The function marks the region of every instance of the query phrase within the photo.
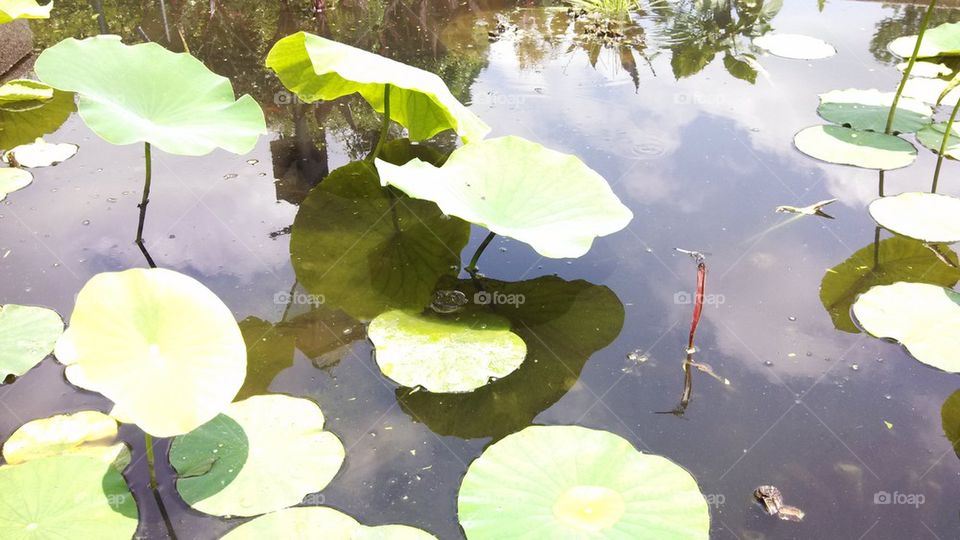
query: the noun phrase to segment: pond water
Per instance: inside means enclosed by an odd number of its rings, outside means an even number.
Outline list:
[[[154,152],[154,182],[144,238],[156,264],[196,277],[224,300],[240,322],[251,351],[246,395],[266,390],[314,399],[348,451],[345,465],[327,489],[308,500],[340,509],[369,524],[405,522],[445,538],[463,538],[456,516],[456,495],[466,467],[491,442],[533,423],[582,425],[616,432],[644,451],[664,455],[692,472],[711,505],[712,538],[959,538],[960,462],[941,426],[941,408],[960,380],[912,360],[899,346],[871,338],[851,325],[843,302],[826,310],[819,289],[827,272],[863,249],[870,261],[875,229],[865,207],[877,194],[877,172],[820,163],[794,150],[793,133],[822,121],[816,116],[817,94],[846,87],[894,89],[900,75],[883,45],[915,28],[923,8],[861,2],[789,2],[768,22],[753,9],[694,2],[667,2],[637,18],[640,40],[623,48],[582,42],[571,33],[565,11],[499,2],[370,2],[344,4],[315,19],[306,3],[232,1],[216,6],[167,1],[171,48],[189,50],[263,105],[271,132],[245,157],[218,151],[201,159]],[[576,260],[544,259],[523,243],[497,237],[480,262],[482,273],[543,301],[538,315],[523,323],[530,354],[522,370],[468,397],[439,397],[398,387],[379,372],[362,323],[336,305],[338,281],[310,273],[330,253],[290,242],[293,227],[322,228],[329,217],[302,204],[310,188],[335,169],[366,154],[377,135],[377,118],[357,99],[311,107],[297,102],[261,63],[276,39],[302,28],[436,72],[499,135],[516,134],[579,157],[606,178],[636,217],[627,230],[597,240],[588,255]],[[5,303],[44,305],[69,315],[77,291],[95,273],[147,265],[134,243],[143,170],[142,146],[112,146],[95,136],[75,114],[47,141],[79,143],[79,155],[56,167],[35,170],[35,182],[0,204],[0,299]],[[111,1],[100,20],[87,2],[59,0],[57,18],[33,25],[37,48],[106,30],[134,43],[146,36],[168,43],[155,3]],[[0,441],[29,419],[88,408],[110,410],[102,396],[73,389],[52,357],[12,384],[0,386]],[[812,62],[761,55],[754,84],[725,67],[724,55],[749,49],[749,37],[771,30],[818,36],[838,48],[836,57]],[[707,303],[697,337],[697,356],[730,384],[694,372],[692,400],[683,416],[668,414],[679,401],[697,265],[676,247],[707,252]],[[205,517],[179,502],[167,467],[159,473],[179,538],[215,538],[239,522]],[[128,477],[147,517],[139,532],[150,539],[164,534],[145,484],[142,434],[124,426],[136,462]],[[754,488],[772,483],[807,516],[800,524],[769,517],[752,501]],[[886,193],[927,189],[935,158],[922,150],[918,165],[886,174]],[[387,277],[389,269],[353,256],[341,286]],[[780,205],[804,206],[830,197],[833,220],[773,212]],[[941,192],[960,196],[956,165],[947,162]],[[883,493],[913,495],[918,504],[884,504]],[[486,233],[476,228],[462,256],[469,258]],[[958,21],[960,14],[944,9],[935,18]],[[448,151],[454,143],[443,136],[431,144]],[[920,281],[931,263],[914,268]]]

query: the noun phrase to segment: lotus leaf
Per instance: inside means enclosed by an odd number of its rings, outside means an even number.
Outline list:
[[[820,95],[820,105],[818,109],[820,116],[829,121],[859,130],[884,132],[888,116],[895,92],[881,92],[875,89],[866,90],[848,89],[828,92]],[[896,115],[891,131],[902,133],[911,133],[931,123],[933,112],[931,108],[918,100],[902,97],[898,102]]]
[[[19,190],[27,186],[32,183],[33,177],[30,172],[17,168],[0,168],[0,201],[4,200],[8,194]]]
[[[47,143],[40,138],[32,143],[15,147],[7,152],[4,157],[10,164],[21,167],[31,168],[44,167],[58,164],[74,156],[77,152],[79,147],[73,144],[65,143],[53,144]]]
[[[828,43],[822,40],[808,36],[796,34],[778,34],[770,33],[753,39],[753,44],[767,51],[776,56],[792,59],[815,60],[827,58],[836,55],[836,49]]]
[[[27,107],[0,107],[0,149],[9,149],[18,145],[32,142],[37,138],[56,131],[76,109],[73,93],[60,91],[55,89],[51,99],[41,103],[35,103]]]
[[[938,123],[923,128],[916,133],[916,138],[923,146],[936,153],[940,153],[940,149],[942,144],[946,128],[946,123]],[[951,159],[960,159],[960,132],[957,125],[951,127],[951,133],[944,151],[944,156]]]
[[[82,411],[72,414],[58,415],[29,422],[17,429],[3,445],[3,457],[7,463],[13,465],[36,459],[60,455],[81,455],[95,458],[112,465],[121,472],[129,465],[131,458],[129,449],[123,442],[117,442],[118,428],[116,420],[98,411]]]
[[[53,6],[53,0],[42,6],[35,0],[0,0],[0,24],[6,23],[20,19],[46,19],[50,17],[50,13]]]
[[[942,406],[941,410],[942,428],[947,439],[951,444],[958,457],[960,457],[960,389],[949,396]]]
[[[353,518],[334,509],[325,507],[299,507],[279,511],[256,518],[230,531],[224,536],[222,540],[260,540],[264,538],[275,538],[287,540],[311,540],[321,538],[325,540],[437,540],[434,536],[422,530],[403,525],[385,525],[373,527],[362,525]]]
[[[931,62],[917,61],[911,70],[911,77],[932,78],[937,78],[943,76],[950,75],[953,71],[944,64]],[[903,73],[906,69],[908,62],[901,62],[895,67]]]
[[[936,27],[926,30],[916,58],[928,58],[944,56],[960,55],[960,23],[946,23]],[[913,55],[918,35],[899,37],[888,44],[889,51],[902,58],[909,58]]]
[[[955,106],[960,96],[960,89],[956,89],[948,90],[950,83],[941,79],[923,78],[909,79],[904,87],[902,97],[916,99],[932,105],[941,105]],[[947,92],[945,96],[943,95],[945,91]]]
[[[0,382],[11,376],[20,376],[35,366],[53,351],[56,342],[63,332],[63,321],[55,311],[40,307],[8,304],[0,307]]]
[[[54,94],[53,88],[37,81],[22,79],[16,79],[8,82],[0,86],[0,110],[15,111],[37,107],[53,98]]]
[[[920,192],[908,192],[894,196],[875,199],[869,206],[869,211],[874,220],[882,227],[897,234],[931,243],[951,243],[960,241],[960,199],[944,195]]]
[[[904,167],[911,164],[916,158],[916,149],[908,142],[895,136],[831,125],[811,126],[797,133],[794,141],[798,150],[812,157],[831,163],[854,166],[871,169],[889,170]]]

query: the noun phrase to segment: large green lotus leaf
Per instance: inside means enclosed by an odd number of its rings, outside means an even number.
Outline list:
[[[921,192],[907,192],[895,196],[879,198],[871,202],[868,208],[871,216],[881,227],[900,235],[932,243],[951,243],[960,241],[960,199],[945,195]]]
[[[900,282],[890,285],[873,287],[857,299],[853,306],[853,315],[864,330],[875,337],[895,340],[902,344],[914,358],[925,364],[949,372],[960,372],[960,357],[956,354],[960,347],[960,293],[939,286],[919,283]]]
[[[613,433],[576,426],[532,426],[490,445],[469,467],[462,483],[458,498],[459,521],[469,540],[491,540],[530,537],[562,539],[707,539],[709,534],[710,518],[708,506],[695,480],[685,469],[663,457],[639,452],[628,441]]]
[[[393,310],[377,316],[369,325],[368,336],[375,348],[377,362],[384,375],[406,387],[422,387],[428,391],[441,393],[468,392],[508,375],[518,368],[526,356],[526,346],[522,338],[510,331],[510,321],[498,315],[478,312],[453,319],[442,318]]]
[[[233,403],[223,414],[192,432],[174,439],[170,451],[170,462],[178,472],[177,489],[183,499],[195,509],[208,514],[223,516],[253,516],[286,508],[300,503],[305,495],[324,489],[340,469],[345,455],[344,447],[334,434],[323,431],[324,417],[319,407],[312,401],[281,395],[262,395]]]
[[[0,24],[6,23],[20,19],[48,19],[53,5],[53,0],[42,6],[35,0],[0,0]]]
[[[119,540],[132,538],[138,526],[138,513],[136,503],[122,475],[114,468],[100,460],[85,456],[66,455],[32,460],[22,464],[0,467],[0,538],[15,540]]]
[[[443,166],[439,168],[415,159],[400,167],[378,159],[376,163],[383,184],[395,186],[413,198],[435,201],[445,213],[484,226],[493,232],[528,243],[542,256],[556,258],[583,256],[590,248],[594,238],[617,232],[629,224],[634,215],[615,195],[606,180],[575,156],[560,153],[514,135],[466,145],[454,151]]]
[[[624,321],[624,307],[611,289],[580,280],[567,281],[555,276],[544,276],[535,279],[512,283],[486,279],[480,281],[488,298],[523,298],[522,305],[489,302],[486,306],[475,302],[464,307],[467,314],[469,309],[489,310],[510,320],[514,331],[527,344],[527,358],[515,372],[469,393],[461,394],[438,394],[427,392],[411,392],[406,388],[396,389],[397,397],[402,409],[416,421],[424,423],[435,433],[463,438],[500,438],[530,425],[534,418],[562,398],[576,383],[581,369],[593,353],[607,346],[620,334]],[[442,289],[462,291],[469,299],[475,299],[478,291],[476,281],[451,279],[440,284]]]
[[[123,442],[117,442],[118,428],[116,420],[98,411],[82,411],[72,414],[58,415],[29,422],[17,429],[3,445],[3,456],[6,462],[12,465],[36,459],[60,455],[81,455],[95,458],[112,465],[121,473],[129,464],[132,458],[129,449]]]
[[[836,55],[836,49],[828,43],[822,40],[808,36],[796,34],[783,34],[769,33],[753,39],[752,43],[776,56],[792,59],[814,60],[827,58]]]
[[[911,71],[911,77],[934,78],[950,75],[953,71],[943,63],[939,63],[923,61],[916,61]],[[901,62],[895,67],[902,72],[905,72],[908,62]]]
[[[944,433],[946,437],[953,447],[956,454],[960,458],[960,389],[949,396],[942,406],[941,412],[942,426]]]
[[[944,56],[960,55],[960,23],[946,23],[936,27],[926,30],[916,58],[928,58]],[[912,56],[918,36],[910,35],[895,39],[888,44],[889,51],[902,58],[908,58]]]
[[[0,168],[0,201],[4,200],[8,194],[23,188],[32,183],[33,177],[30,172],[17,168]]]
[[[806,128],[797,133],[794,141],[798,150],[814,158],[831,163],[854,166],[871,169],[889,170],[904,167],[911,164],[916,158],[916,148],[910,143],[895,136],[831,125],[821,125]]]
[[[850,309],[858,295],[877,285],[889,285],[899,281],[919,282],[952,288],[960,279],[960,270],[943,262],[927,247],[920,241],[899,236],[882,240],[877,247],[872,243],[854,253],[850,258],[826,272],[820,284],[820,299],[838,330],[851,333],[860,333],[850,316]],[[950,250],[945,255],[954,265],[958,265],[957,255]],[[875,267],[875,257],[878,263]]]
[[[110,415],[123,422],[134,423],[154,437],[167,437],[187,433],[212,419],[226,409],[242,385],[246,368],[246,348],[237,324],[230,310],[213,292],[191,277],[164,269],[132,269],[127,271],[96,274],[79,292],[68,329],[57,343],[55,355],[66,366],[66,377],[77,386],[103,394],[116,404]]]
[[[259,517],[235,528],[223,536],[223,540],[260,540],[267,538],[291,540],[436,540],[434,536],[422,530],[402,525],[385,525],[373,527],[362,525],[350,516],[331,508],[319,507],[302,507],[286,509]]]
[[[56,342],[63,332],[63,321],[55,311],[39,307],[8,304],[0,307],[0,383],[10,376],[20,376],[35,366],[53,351]]]
[[[0,110],[15,111],[35,108],[40,106],[54,97],[54,89],[48,85],[36,81],[24,79],[16,79],[0,85]]]
[[[829,121],[856,129],[880,132],[884,132],[888,116],[895,92],[884,92],[874,89],[865,90],[847,89],[828,92],[820,95],[819,115]],[[896,117],[892,127],[893,132],[907,133],[914,132],[932,122],[933,110],[918,99],[902,98],[898,101]]]
[[[910,78],[906,84],[902,96],[922,101],[932,105],[939,105],[954,106],[960,97],[960,89],[949,89],[950,82],[941,79],[925,78]],[[942,94],[946,91],[946,95]]]
[[[268,54],[266,65],[276,72],[284,86],[295,93],[304,101],[331,100],[358,92],[377,112],[384,112],[384,86],[390,84],[390,118],[408,129],[410,139],[417,141],[427,139],[450,128],[458,133],[465,142],[479,141],[490,131],[489,127],[455,98],[441,78],[432,73],[350,46],[305,32],[299,32],[279,40]]]
[[[104,35],[80,40],[69,38],[46,50],[36,59],[35,70],[40,80],[58,89],[79,93],[79,114],[92,130],[110,143],[122,145],[140,142],[147,142],[169,153],[184,155],[205,155],[218,147],[242,155],[253,149],[260,135],[266,133],[264,115],[258,104],[248,94],[236,100],[230,80],[212,73],[198,60],[188,54],[171,52],[156,43],[145,43],[131,46],[123,44],[117,36]]]
[[[375,170],[369,162],[354,162],[332,172],[320,185],[313,189],[301,204],[292,227],[290,246],[292,263],[298,279],[308,292],[324,298],[326,306],[340,309],[357,319],[368,320],[389,309],[421,309],[429,304],[434,287],[441,275],[458,273],[460,254],[469,239],[470,224],[456,218],[447,218],[434,203],[411,199],[401,194],[393,196],[381,187]]]
[[[19,145],[32,142],[37,138],[56,131],[76,109],[73,93],[54,90],[53,97],[49,100],[34,106],[14,111],[0,107],[0,149],[9,149]]]
[[[938,123],[923,128],[916,133],[916,138],[923,146],[936,153],[940,153],[940,150],[946,130],[946,123]],[[951,130],[951,133],[944,151],[944,156],[951,159],[960,159],[960,131],[958,131],[958,126],[954,125]]]

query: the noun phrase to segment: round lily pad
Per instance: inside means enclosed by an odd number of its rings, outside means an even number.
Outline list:
[[[76,144],[62,143],[53,144],[38,138],[35,142],[18,146],[8,151],[5,155],[5,159],[13,165],[30,168],[43,167],[55,165],[67,160],[75,155],[79,148]]]
[[[956,354],[960,347],[960,293],[939,286],[919,283],[899,282],[891,285],[874,287],[859,297],[853,306],[854,317],[864,330],[875,337],[895,340],[902,344],[913,357],[923,363],[948,372],[960,372],[960,357]]]
[[[575,426],[532,426],[492,444],[469,467],[460,489],[458,501],[459,520],[469,540],[481,540],[525,537],[535,530],[537,538],[621,538],[657,540],[667,538],[708,539],[710,520],[708,506],[694,478],[683,468],[663,457],[639,452],[626,440],[612,433]]]
[[[923,146],[936,153],[940,153],[940,150],[946,129],[946,123],[938,123],[923,128],[916,133],[916,138]],[[948,158],[953,159],[960,159],[960,133],[958,133],[958,126],[954,125],[951,130],[943,155]]]
[[[132,538],[138,526],[138,513],[135,501],[122,475],[111,466],[91,457],[69,455],[38,459],[19,464],[0,467],[0,538],[24,540],[119,540]]]
[[[888,116],[895,92],[884,92],[874,89],[863,90],[857,89],[847,89],[828,92],[820,95],[819,115],[829,121],[859,130],[884,132]],[[933,110],[921,101],[902,97],[898,102],[896,115],[892,128],[894,132],[907,133],[914,132],[932,122]]]
[[[40,106],[54,97],[54,89],[48,85],[36,81],[25,79],[16,79],[0,85],[0,110],[17,111],[34,108]]]
[[[943,63],[928,62],[922,61],[916,61],[911,71],[911,77],[932,78],[937,78],[943,76],[950,75],[953,71]],[[899,71],[904,72],[908,66],[908,62],[901,62],[896,66]]]
[[[48,2],[46,5],[41,5],[35,0],[0,0],[0,24],[8,23],[14,20],[23,19],[48,19],[53,6],[53,1]]]
[[[116,404],[110,414],[122,422],[133,423],[155,437],[167,437],[187,433],[212,419],[226,409],[242,385],[246,368],[246,348],[239,328],[230,310],[213,292],[191,277],[166,269],[132,269],[127,271],[102,273],[91,278],[78,294],[68,329],[57,343],[55,355],[66,367],[66,377],[77,386],[103,394]]]
[[[254,516],[299,504],[306,495],[324,489],[341,467],[345,454],[344,447],[334,434],[323,431],[324,417],[319,407],[312,401],[281,395],[261,395],[231,404],[223,414],[197,429],[174,439],[169,454],[171,463],[178,472],[177,489],[183,499],[194,508],[204,513],[221,516]]]
[[[905,97],[919,100],[932,105],[938,104],[953,107],[960,97],[960,89],[953,88],[948,90],[950,83],[941,79],[927,78],[912,78],[907,81],[901,98]],[[944,91],[947,91],[946,95],[940,98]]]
[[[6,462],[12,465],[35,459],[66,454],[92,457],[113,465],[121,473],[131,461],[130,449],[123,442],[117,442],[118,426],[115,419],[98,411],[81,411],[73,414],[58,415],[29,422],[17,429],[3,445],[3,456]]]
[[[56,342],[63,332],[63,321],[55,311],[40,307],[8,304],[0,307],[0,383],[11,375],[19,377],[35,366],[53,351]]]
[[[507,136],[469,144],[455,150],[441,168],[415,159],[400,167],[378,159],[376,164],[383,185],[393,185],[412,197],[433,201],[446,213],[486,227],[493,232],[528,243],[542,256],[556,258],[583,256],[590,248],[594,238],[614,233],[626,227],[634,215],[616,196],[605,179],[575,156],[560,153],[519,137]]]
[[[352,517],[331,508],[317,506],[292,508],[265,515],[240,525],[223,536],[223,540],[260,540],[266,538],[275,538],[287,540],[310,540],[322,538],[326,540],[437,540],[434,536],[420,529],[403,525],[384,525],[372,527],[361,524]]]
[[[792,59],[814,60],[827,58],[836,55],[836,49],[828,43],[822,40],[808,36],[796,34],[782,34],[770,33],[753,39],[753,44],[767,51],[776,56]]]
[[[30,172],[17,168],[7,167],[9,168],[0,168],[0,201],[4,200],[8,194],[23,188],[32,183],[33,178]]]
[[[887,170],[900,168],[911,164],[916,158],[916,148],[908,142],[895,136],[831,125],[808,127],[796,134],[794,142],[798,150],[812,157],[831,163],[856,166],[862,168]]]
[[[43,51],[36,60],[35,69],[40,81],[58,89],[80,94],[78,110],[81,117],[92,130],[108,142],[119,145],[147,142],[169,153],[184,155],[206,155],[218,147],[242,155],[252,150],[260,135],[266,133],[263,112],[253,98],[246,94],[237,101],[229,79],[212,73],[197,59],[185,53],[174,53],[153,42],[129,46],[122,43],[118,36],[102,35],[81,40],[69,38]]]
[[[368,336],[375,346],[377,363],[384,375],[402,385],[409,387],[422,387],[431,392],[467,392],[488,384],[491,380],[504,377],[516,370],[523,362],[527,350],[524,341],[510,330],[510,323],[505,317],[487,313],[474,313],[463,317],[448,319],[393,310],[376,317],[369,325]]]
[[[925,31],[918,53],[916,58],[928,58],[942,56],[960,55],[960,23],[946,23]],[[912,56],[918,36],[910,35],[895,39],[888,44],[888,50],[901,58],[908,58]]]
[[[869,211],[874,220],[881,226],[894,233],[931,243],[951,243],[960,241],[960,199],[944,195],[921,192],[908,192],[895,196],[878,198],[869,204]]]

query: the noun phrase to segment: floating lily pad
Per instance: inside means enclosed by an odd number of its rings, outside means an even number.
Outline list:
[[[48,19],[53,5],[52,0],[45,5],[40,6],[36,0],[0,0],[0,24],[8,23],[14,20],[23,19]]]
[[[932,105],[940,104],[947,106],[954,106],[960,98],[960,89],[954,89],[947,92],[946,96],[941,97],[945,90],[947,90],[950,83],[941,79],[921,78],[911,78],[906,82],[902,96],[919,100]]]
[[[427,139],[447,129],[455,130],[465,142],[480,140],[490,131],[489,127],[456,99],[443,81],[436,75],[375,54],[305,32],[299,32],[279,40],[268,54],[266,65],[276,72],[282,83],[306,102],[327,101],[358,92],[377,112],[384,112],[384,85],[390,84],[390,118],[408,129],[410,139],[417,141]]]
[[[80,95],[78,112],[90,129],[109,142],[120,145],[147,142],[169,153],[184,155],[206,155],[218,147],[240,155],[252,150],[260,135],[266,133],[264,117],[259,105],[248,94],[236,100],[230,80],[210,72],[199,60],[185,53],[174,53],[153,42],[125,46],[118,36],[103,35],[80,40],[69,38],[43,51],[36,61],[35,70],[40,80],[58,89],[76,92]]]
[[[275,538],[287,540],[310,540],[322,538],[329,540],[437,540],[434,536],[422,530],[403,525],[385,525],[373,527],[362,525],[353,518],[332,508],[318,507],[291,508],[265,515],[250,521],[230,531],[224,536],[222,540],[260,540],[264,538]]]
[[[854,166],[871,169],[892,170],[910,165],[916,158],[916,148],[908,142],[895,136],[831,125],[808,127],[796,134],[794,142],[798,150],[812,157],[831,163]]]
[[[83,540],[116,540],[132,538],[138,526],[138,513],[136,503],[123,477],[116,469],[95,458],[71,455],[37,459],[20,464],[0,467],[0,538],[24,540],[47,540],[58,539]]]
[[[0,149],[9,149],[18,145],[32,142],[37,138],[56,131],[76,109],[73,93],[54,90],[53,97],[49,100],[26,107],[0,107]]]
[[[244,381],[246,365],[246,349],[235,319],[227,306],[211,291],[191,277],[164,269],[132,269],[127,271],[96,274],[79,292],[68,329],[57,343],[55,355],[65,365],[67,379],[77,386],[103,394],[116,404],[110,415],[122,422],[134,423],[155,437],[169,437],[189,432],[212,419],[227,408]]]
[[[958,457],[960,457],[960,389],[949,396],[942,406],[941,412],[942,426],[945,436],[951,444]]]
[[[946,128],[946,123],[937,123],[919,130],[916,135],[917,140],[925,147],[934,152],[939,154]],[[955,125],[951,128],[951,133],[944,151],[944,156],[951,159],[960,159],[960,133]]]
[[[796,34],[781,34],[769,33],[753,39],[753,44],[769,52],[773,55],[791,59],[814,60],[827,58],[836,55],[836,49],[828,43],[822,40],[808,36]]]
[[[313,189],[301,204],[292,227],[290,246],[292,263],[298,279],[306,290],[325,299],[324,305],[341,309],[355,318],[369,320],[389,309],[421,309],[429,304],[434,288],[441,275],[458,273],[461,253],[469,239],[470,225],[459,219],[446,217],[435,204],[410,198],[401,194],[393,196],[381,187],[373,166],[367,162],[354,162],[332,172],[320,185]]]
[[[710,522],[709,509],[696,481],[687,471],[664,457],[639,452],[626,440],[612,433],[575,426],[532,426],[490,445],[469,467],[460,489],[458,500],[459,521],[469,540],[520,538],[535,530],[538,538],[629,538],[633,539],[708,538]]]
[[[925,31],[918,53],[916,58],[928,58],[942,56],[960,55],[960,23],[947,23]],[[899,37],[888,44],[888,50],[901,58],[907,58],[912,57],[918,35]]]
[[[431,392],[468,392],[510,374],[518,368],[526,356],[526,346],[522,338],[511,332],[509,320],[498,315],[479,313],[456,319],[443,319],[395,310],[376,317],[369,326],[368,335],[376,350],[376,361],[385,375],[400,384],[409,387],[422,387]]]
[[[897,234],[931,243],[951,243],[960,241],[960,199],[944,195],[921,192],[908,192],[895,196],[878,198],[869,204],[869,211],[874,220],[882,227]]]
[[[11,376],[21,376],[40,362],[52,352],[55,344],[63,332],[63,321],[55,311],[40,307],[8,304],[0,307],[0,382]]]
[[[16,79],[8,82],[0,86],[0,110],[15,111],[34,108],[40,106],[54,97],[54,88],[37,81],[22,79]]]
[[[952,74],[951,69],[942,63],[920,61],[916,61],[911,71],[911,77],[931,78],[935,78]],[[901,62],[895,67],[903,73],[906,69],[908,62]]]
[[[117,442],[118,428],[116,420],[98,411],[82,411],[72,414],[58,415],[29,422],[17,429],[3,445],[3,457],[8,464],[13,465],[36,459],[61,455],[80,455],[94,458],[114,466],[120,473],[128,466],[131,460],[130,450],[123,442]]]
[[[54,144],[45,142],[41,138],[32,143],[15,147],[7,152],[4,157],[11,165],[30,168],[44,167],[58,164],[74,156],[79,148],[76,144],[62,143]]]
[[[884,132],[888,116],[895,94],[891,92],[884,92],[874,89],[865,90],[849,89],[828,92],[820,95],[819,115],[829,121],[859,130]],[[933,112],[931,108],[918,100],[902,97],[898,102],[896,115],[892,128],[893,132],[911,133],[931,123]]]
[[[395,186],[413,198],[435,201],[445,213],[483,226],[496,233],[528,243],[542,256],[554,258],[582,256],[589,250],[594,238],[617,232],[629,224],[634,214],[616,197],[605,179],[574,156],[557,152],[518,137],[509,136],[467,145],[454,151],[443,166],[438,168],[415,159],[400,167],[376,159],[382,184]]]
[[[343,445],[333,433],[323,431],[324,417],[319,407],[312,401],[281,395],[262,395],[233,403],[223,414],[192,432],[174,439],[170,451],[170,462],[178,472],[177,489],[183,499],[195,509],[208,514],[223,516],[253,516],[293,506],[301,502],[305,495],[324,489],[340,469],[345,453]]]
[[[19,190],[27,186],[32,183],[33,177],[30,172],[17,168],[0,168],[0,201],[4,200],[8,194]]]
[[[919,282],[948,287],[954,286],[960,279],[960,269],[944,262],[920,241],[900,236],[896,236],[880,241],[879,247],[872,243],[854,253],[850,258],[826,272],[820,284],[820,299],[831,318],[836,329],[851,333],[860,333],[850,316],[850,309],[857,296],[878,285],[889,285],[899,281]],[[947,250],[943,255],[954,265],[958,265],[958,258],[954,252]]]
[[[875,337],[895,340],[902,344],[915,359],[930,366],[949,372],[960,372],[960,357],[956,354],[960,347],[960,293],[935,285],[900,282],[892,285],[874,287],[859,297],[853,306],[853,314],[860,326],[867,332]]]

